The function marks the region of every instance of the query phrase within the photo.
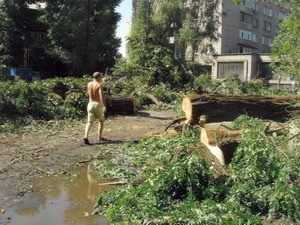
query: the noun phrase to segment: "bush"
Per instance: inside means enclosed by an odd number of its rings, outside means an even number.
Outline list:
[[[9,95],[9,89],[12,84],[12,82],[9,81],[1,83],[0,88],[0,111],[3,116],[6,112],[11,112],[16,111],[16,110],[13,104]]]
[[[85,92],[87,80],[86,79],[66,78],[64,79],[60,78],[58,79],[50,79],[29,83],[19,79],[7,82],[1,84],[0,89],[0,112],[4,115],[10,117],[14,116],[18,117],[20,116],[24,117],[28,116],[39,119],[50,119],[75,118],[85,116],[85,109],[88,99]],[[61,82],[71,88],[79,89],[79,92],[69,93],[65,99],[53,92],[53,88],[57,82]]]
[[[173,52],[166,48],[161,46],[153,46],[149,45],[146,50],[141,50],[140,52],[141,56],[137,57],[139,59],[132,59],[131,61],[121,60],[117,63],[114,69],[114,73],[119,74],[124,74],[130,77],[143,77],[144,81],[143,83],[149,87],[161,84],[162,83],[168,86],[169,89],[184,87],[184,85],[191,81],[191,76],[188,72],[185,65],[180,62],[173,56]]]
[[[46,92],[41,85],[28,83],[22,80],[19,80],[15,82],[9,87],[9,91],[8,96],[9,97],[11,102],[14,106],[17,112],[17,114],[22,115],[30,115],[34,117],[43,118],[47,118],[48,116],[46,97],[45,99]]]

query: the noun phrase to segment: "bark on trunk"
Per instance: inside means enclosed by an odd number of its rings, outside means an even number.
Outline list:
[[[276,120],[274,121],[282,122],[291,116],[291,112],[300,112],[300,107],[293,107],[292,104],[300,101],[300,97],[275,97],[273,98],[269,97],[253,96],[229,96],[209,94],[205,94],[201,95],[184,96],[182,103],[182,109],[184,112],[187,120],[188,120],[193,124],[198,124],[199,119],[201,115],[207,115],[207,122],[211,122],[232,121],[241,115],[246,114],[252,117],[257,117],[263,119]]]
[[[135,99],[131,96],[120,96],[118,97],[106,96],[106,103],[107,113],[110,114],[129,115],[135,114],[136,112],[136,108]]]

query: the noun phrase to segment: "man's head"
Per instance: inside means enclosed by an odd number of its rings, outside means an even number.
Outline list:
[[[99,79],[103,78],[102,77],[102,74],[100,72],[96,72],[93,74],[93,78],[98,80]]]

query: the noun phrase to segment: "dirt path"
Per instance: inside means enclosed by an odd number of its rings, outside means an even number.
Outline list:
[[[13,207],[32,190],[30,180],[38,176],[46,176],[52,174],[61,174],[71,166],[81,161],[83,162],[90,159],[103,149],[112,148],[121,143],[135,141],[143,137],[156,134],[163,132],[166,124],[176,117],[176,112],[163,112],[143,111],[134,116],[118,116],[108,118],[105,124],[104,137],[110,141],[100,142],[96,142],[96,126],[92,127],[90,141],[94,144],[90,146],[83,144],[82,139],[85,124],[84,120],[76,122],[72,124],[62,126],[51,120],[48,125],[37,131],[32,131],[22,135],[10,134],[0,134],[0,210],[3,209],[7,210]]]

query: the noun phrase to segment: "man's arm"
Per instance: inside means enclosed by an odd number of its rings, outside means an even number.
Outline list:
[[[101,102],[102,102],[104,107],[104,111],[106,111],[106,102],[103,90],[103,88],[102,84],[100,84],[99,93]]]
[[[91,100],[92,93],[92,89],[89,82],[87,85],[87,91],[89,99],[90,102]]]

